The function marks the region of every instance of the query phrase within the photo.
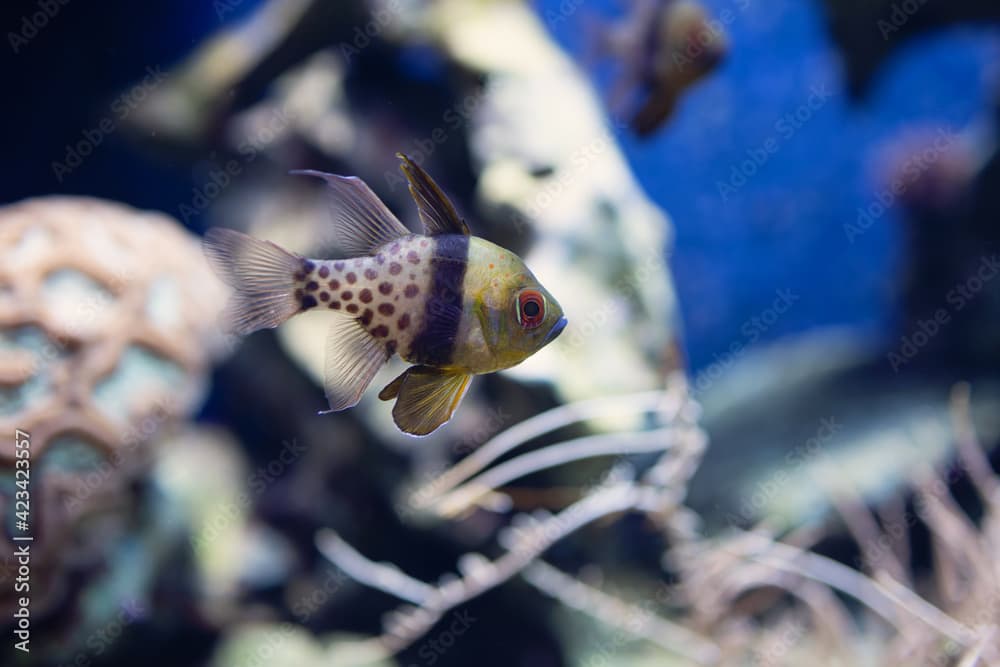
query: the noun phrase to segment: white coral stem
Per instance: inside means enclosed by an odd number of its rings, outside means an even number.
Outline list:
[[[764,536],[747,533],[757,538],[760,550],[747,556],[753,560],[779,570],[790,572],[825,584],[858,600],[898,628],[902,629],[898,611],[902,611],[964,647],[969,646],[977,640],[973,631],[913,593],[906,594],[904,587],[883,572],[881,577],[885,583],[878,582],[847,566],[821,555],[801,550],[790,545],[772,541]]]
[[[315,538],[321,552],[347,575],[361,583],[418,605],[422,604],[434,592],[434,587],[407,575],[394,565],[389,563],[377,563],[366,558],[351,546],[332,530],[321,530]]]
[[[456,516],[488,494],[509,482],[539,471],[590,458],[666,451],[674,445],[674,437],[677,433],[677,428],[664,428],[645,432],[629,433],[600,434],[581,437],[530,452],[494,467],[440,498],[436,503],[438,513],[446,517]]]
[[[398,652],[424,634],[448,611],[505,582],[522,571],[556,542],[593,521],[634,507],[639,499],[639,490],[633,483],[622,483],[611,486],[601,487],[560,513],[519,529],[510,542],[506,553],[494,561],[484,560],[458,578],[448,580],[435,587],[409,577],[390,565],[374,563],[350,547],[331,530],[319,533],[317,544],[323,554],[335,564],[360,582],[419,605],[417,609],[399,611],[393,615],[391,626],[379,640],[390,652]]]
[[[535,561],[522,574],[527,581],[543,592],[570,607],[587,614],[608,625],[654,643],[669,651],[699,664],[715,664],[720,659],[720,650],[714,643],[689,629],[651,612],[639,605],[627,603],[582,582],[543,561]]]
[[[414,491],[410,497],[410,504],[415,507],[426,507],[435,503],[438,498],[474,476],[500,457],[523,444],[548,433],[580,421],[597,419],[655,411],[663,413],[663,423],[667,423],[677,415],[687,400],[685,391],[657,390],[630,395],[581,401],[557,407],[525,420],[498,434],[474,452],[432,481]]]

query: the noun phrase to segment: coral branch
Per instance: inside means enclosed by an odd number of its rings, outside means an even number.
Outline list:
[[[434,587],[408,576],[392,564],[374,562],[367,559],[352,547],[332,530],[324,529],[316,535],[316,542],[321,553],[349,576],[361,583],[418,605],[422,604],[434,593]]]
[[[883,571],[876,575],[879,590],[892,600],[897,607],[904,610],[930,627],[937,630],[946,637],[966,647],[974,644],[976,640],[976,633],[970,628],[954,619],[944,612],[922,598],[910,589],[897,581]]]
[[[950,410],[952,425],[955,432],[959,456],[971,480],[984,501],[993,502],[1000,500],[1000,482],[994,474],[976,433],[971,416],[971,390],[968,383],[957,383],[951,391]]]
[[[489,464],[510,451],[536,438],[576,422],[655,411],[662,413],[661,422],[665,424],[674,419],[687,398],[682,392],[658,390],[629,395],[581,401],[557,407],[525,420],[498,434],[477,450],[429,483],[417,489],[411,494],[410,501],[413,507],[426,507],[432,504],[443,494],[448,492],[486,468]]]
[[[646,432],[617,434],[599,434],[573,439],[525,454],[492,468],[440,498],[436,504],[438,513],[446,517],[453,517],[463,512],[485,495],[511,481],[542,470],[589,458],[664,451],[673,445],[672,437],[677,429],[669,427]]]
[[[350,547],[332,531],[324,531],[317,539],[318,546],[327,558],[359,582],[392,594],[404,600],[419,602],[417,608],[401,608],[388,617],[385,634],[378,640],[390,654],[398,652],[427,632],[447,612],[518,574],[556,542],[593,521],[634,508],[639,496],[637,487],[632,482],[598,488],[576,503],[557,515],[548,515],[540,521],[523,515],[519,526],[507,530],[501,537],[507,552],[493,562],[472,553],[459,561],[461,578],[443,578],[437,587],[420,582],[404,574],[392,566],[372,562]]]
[[[825,584],[858,600],[902,631],[902,624],[898,611],[903,611],[950,639],[966,647],[975,641],[975,633],[883,573],[882,578],[895,584],[891,591],[884,585],[843,564],[815,553],[803,551],[790,545],[773,541],[761,535],[755,535],[760,550],[746,555],[751,559],[779,570],[791,572]]]
[[[978,642],[967,651],[956,667],[974,667],[980,663],[980,659],[987,647],[994,639],[998,630],[994,627],[983,633]]]
[[[886,555],[875,549],[886,529],[868,512],[856,492],[833,498],[873,571],[871,576],[793,543],[756,532],[742,532],[730,541],[706,540],[700,536],[698,516],[683,505],[687,487],[708,442],[704,432],[696,425],[698,405],[687,397],[683,381],[665,392],[653,392],[612,401],[581,402],[550,411],[503,433],[478,452],[423,489],[420,504],[447,518],[467,509],[518,477],[586,458],[662,451],[657,461],[639,476],[623,461],[588,494],[559,514],[519,514],[496,536],[505,553],[492,561],[478,554],[466,554],[458,562],[460,576],[446,575],[435,585],[412,578],[390,564],[371,562],[329,530],[318,535],[317,544],[329,560],[360,582],[410,602],[386,616],[383,636],[359,642],[366,655],[392,656],[429,631],[447,612],[519,574],[542,592],[575,609],[698,664],[715,664],[733,657],[732,650],[753,646],[752,628],[737,609],[736,599],[752,600],[759,610],[782,596],[768,591],[782,590],[797,598],[813,619],[811,640],[825,645],[829,654],[844,655],[841,639],[851,633],[851,614],[833,592],[852,596],[895,628],[898,634],[889,654],[904,665],[939,647],[943,638],[962,656],[962,665],[991,664],[996,627],[992,613],[981,600],[990,590],[967,590],[968,581],[991,581],[995,564],[997,482],[978,446],[959,387],[952,399],[957,431],[966,448],[962,455],[988,505],[981,531],[952,499],[941,477],[928,467],[915,480],[919,513],[931,532],[939,572],[950,573],[938,590],[963,607],[933,605],[910,588],[906,537]],[[539,559],[550,546],[592,521],[627,511],[641,512],[659,527],[672,548],[664,561],[680,573],[679,592],[698,628],[725,628],[711,639],[651,611],[652,598],[634,604],[620,600]],[[493,460],[532,438],[583,418],[654,410],[657,406],[664,410],[656,430],[589,435],[529,452],[482,472]],[[885,525],[906,525],[908,516],[905,503],[886,508]],[[774,650],[786,652],[805,630],[794,625],[792,634],[777,637]]]
[[[720,659],[720,649],[710,640],[683,626],[650,612],[643,606],[627,603],[582,582],[543,561],[535,561],[522,574],[527,581],[543,592],[568,606],[593,617],[609,625],[656,644],[671,652],[682,656],[699,664],[714,664]]]
[[[838,511],[846,527],[861,551],[863,561],[869,574],[884,568],[897,580],[904,580],[908,578],[903,563],[899,561],[894,550],[880,549],[880,537],[882,533],[874,514],[865,504],[863,499],[848,479],[840,479],[836,490],[829,488],[828,495],[834,508]]]

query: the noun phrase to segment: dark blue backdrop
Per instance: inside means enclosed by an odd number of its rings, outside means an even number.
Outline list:
[[[899,212],[892,210],[851,243],[844,232],[881,187],[873,172],[874,156],[904,128],[913,124],[960,130],[981,118],[988,102],[990,66],[1000,62],[1000,37],[995,30],[959,28],[914,40],[888,62],[867,99],[855,104],[846,99],[839,59],[822,23],[819,3],[789,0],[705,0],[713,17],[730,10],[731,53],[720,70],[688,93],[671,122],[649,141],[640,141],[626,130],[616,130],[626,155],[649,195],[671,215],[677,232],[672,262],[680,298],[690,357],[695,368],[704,367],[733,344],[746,342],[741,326],[772,304],[778,290],[792,290],[800,300],[760,337],[764,341],[820,325],[852,324],[876,335],[884,333],[895,315],[893,288],[900,260]],[[37,2],[10,2],[2,10],[5,99],[2,133],[5,168],[0,187],[0,200],[5,202],[55,191],[107,197],[172,212],[198,179],[190,168],[142,155],[119,133],[110,134],[79,169],[57,182],[51,166],[83,132],[108,114],[109,102],[153,65],[167,69],[222,24],[248,14],[259,0],[226,0],[232,10],[221,20],[213,1],[178,0],[135,3],[118,0],[100,3],[68,2],[29,43],[13,54],[8,37],[37,6]],[[540,0],[536,5],[558,41],[583,62],[586,14],[612,16],[620,6],[611,0],[584,3],[571,0]],[[776,150],[744,171],[754,170],[740,187],[720,193],[720,182],[732,186],[733,172],[771,139]],[[610,72],[606,64],[592,71],[596,83],[606,89]],[[806,107],[816,89],[832,96]],[[804,122],[787,118],[799,111]]]
[[[884,186],[875,176],[876,158],[882,148],[908,126],[964,130],[970,123],[984,122],[991,91],[1000,73],[1000,31],[962,27],[912,40],[882,69],[869,97],[853,104],[847,97],[839,57],[824,26],[820,2],[796,0],[702,0],[712,17],[729,16],[730,55],[718,71],[687,94],[672,120],[649,141],[640,141],[625,129],[616,131],[629,161],[649,196],[671,215],[677,232],[672,265],[679,293],[690,358],[696,370],[725,354],[731,344],[746,342],[740,327],[771,305],[778,290],[790,289],[801,298],[759,338],[764,341],[823,325],[851,325],[877,336],[885,333],[896,313],[894,288],[900,261],[901,232],[898,208],[891,210],[850,242],[843,226],[857,222],[859,207],[869,205]],[[625,3],[608,0],[582,3],[569,0],[543,0],[536,4],[557,40],[581,60],[586,49],[585,13],[613,16]],[[733,172],[772,138],[776,148],[739,189],[720,195],[719,182],[728,184]],[[804,122],[791,120],[818,87],[833,95],[800,115]],[[606,91],[610,70],[605,64],[592,74]]]

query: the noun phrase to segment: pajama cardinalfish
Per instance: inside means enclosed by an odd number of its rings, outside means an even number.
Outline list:
[[[319,177],[326,182],[336,233],[347,259],[309,259],[231,229],[213,228],[206,235],[203,246],[211,264],[234,291],[226,313],[232,332],[242,335],[277,326],[298,313],[319,308],[332,315],[325,361],[325,391],[331,413],[355,406],[377,372],[395,353],[412,365],[380,391],[379,399],[396,401],[391,414],[401,431],[418,436],[429,434],[450,419],[467,390],[472,376],[496,371],[516,365],[556,338],[568,323],[559,304],[514,253],[471,234],[468,226],[429,174],[403,154],[398,154],[423,226],[423,234],[411,234],[361,179],[311,171],[292,172]]]

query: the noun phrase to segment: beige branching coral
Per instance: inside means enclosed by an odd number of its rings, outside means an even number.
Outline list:
[[[659,461],[639,477],[629,465],[616,466],[576,502],[555,515],[544,511],[517,515],[497,537],[504,553],[492,561],[479,554],[467,554],[458,562],[460,576],[444,575],[436,586],[411,578],[392,565],[370,562],[330,530],[317,536],[318,546],[329,559],[361,583],[375,587],[410,603],[386,618],[384,635],[371,641],[367,655],[385,657],[405,648],[425,633],[450,610],[520,574],[548,594],[578,600],[583,589],[572,587],[561,591],[551,570],[542,570],[538,560],[554,544],[594,521],[636,510],[654,517],[674,536],[686,540],[693,536],[690,514],[682,510],[683,491],[704,450],[705,437],[695,423],[697,408],[687,396],[685,379],[679,374],[670,379],[668,390],[633,403],[633,410],[654,413],[660,426],[644,434],[627,433],[607,438],[596,436],[583,444],[581,456],[620,456],[640,451],[661,451]],[[488,471],[455,495],[442,495],[500,455],[524,443],[527,437],[515,438],[503,433],[482,447],[476,460],[444,474],[445,483],[423,488],[416,495],[425,507],[439,506],[443,515],[449,517],[475,506],[482,496],[496,491],[495,486],[540,469],[578,459],[567,453],[567,442],[516,457],[492,470],[502,469],[505,473],[491,477]],[[636,632],[702,664],[715,662],[718,651],[710,641],[696,638],[694,633],[652,613]],[[531,438],[575,421],[595,416],[571,405],[556,408],[510,430]],[[676,645],[663,638],[659,631],[671,627],[674,637],[684,639]],[[644,440],[637,446],[638,435],[651,435],[659,445],[654,447]],[[446,497],[451,499],[442,506],[437,502]]]
[[[917,592],[909,579],[912,566],[893,555],[869,562],[865,572],[811,551],[816,531],[801,531],[780,539],[762,530],[732,530],[712,539],[699,535],[698,517],[683,505],[687,483],[700,461],[707,440],[697,425],[698,410],[681,376],[674,376],[665,392],[643,394],[621,402],[571,404],[543,413],[500,434],[476,452],[412,494],[410,504],[446,521],[476,508],[509,507],[501,487],[513,479],[547,467],[596,456],[618,456],[655,449],[640,436],[652,436],[659,443],[660,459],[642,475],[621,462],[576,502],[555,515],[543,511],[515,515],[496,537],[504,553],[492,560],[471,552],[459,560],[457,574],[446,574],[435,584],[414,579],[391,564],[371,562],[330,530],[317,535],[318,548],[350,577],[408,603],[385,618],[383,634],[358,646],[366,659],[384,659],[413,643],[453,609],[517,575],[551,597],[614,628],[655,644],[692,664],[757,664],[790,665],[821,658],[825,664],[932,665],[999,665],[1000,583],[996,566],[1000,556],[996,519],[1000,486],[975,438],[968,412],[968,387],[958,385],[952,398],[960,459],[987,507],[981,526],[975,525],[956,505],[942,479],[932,470],[916,481],[918,517],[931,532],[937,584],[932,598]],[[634,601],[623,600],[562,571],[543,559],[548,548],[586,525],[629,512],[643,513],[659,526],[668,545],[663,566],[677,577],[677,584],[661,584],[656,594]],[[605,433],[545,447],[489,468],[490,463],[533,438],[573,422],[630,409],[655,415],[655,425],[641,433]],[[867,516],[849,521],[864,558],[885,551],[909,553],[888,548],[887,525]],[[840,499],[834,506],[853,512],[869,512],[861,503]],[[853,611],[841,596],[856,599],[868,613]],[[574,443],[581,445],[576,457],[569,453]]]

